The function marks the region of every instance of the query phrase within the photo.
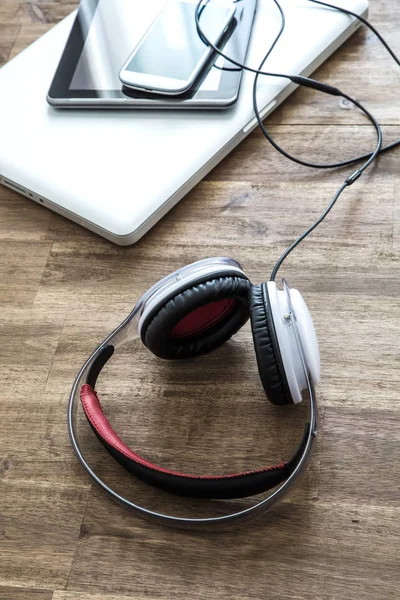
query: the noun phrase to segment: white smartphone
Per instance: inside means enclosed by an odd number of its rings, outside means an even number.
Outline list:
[[[190,88],[200,73],[202,68],[212,54],[213,50],[201,40],[196,27],[195,13],[199,0],[169,0],[133,51],[123,66],[119,74],[120,80],[125,86],[136,89],[171,95],[182,94]],[[234,5],[231,1],[209,0],[201,10],[200,17],[201,28],[209,40],[216,46],[229,26],[235,13]]]

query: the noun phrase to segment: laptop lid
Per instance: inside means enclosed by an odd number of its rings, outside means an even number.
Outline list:
[[[220,112],[200,111],[84,111],[60,111],[48,105],[46,95],[74,19],[72,14],[0,70],[0,129],[2,137],[0,148],[0,176],[20,186],[37,201],[119,244],[133,244],[151,227],[237,144],[244,139],[255,125],[251,96],[253,76],[246,71],[244,75],[238,102],[231,108]],[[282,0],[287,22],[284,34],[265,66],[267,70],[308,75],[345,40],[359,25],[352,18],[335,11],[319,7],[304,0]],[[279,14],[271,0],[259,0],[247,63],[257,67],[280,25]],[[295,87],[286,80],[261,77],[258,93],[259,106],[267,113],[275,108]],[[367,0],[348,0],[347,6],[361,14],[367,10]],[[275,151],[266,144],[265,152]]]

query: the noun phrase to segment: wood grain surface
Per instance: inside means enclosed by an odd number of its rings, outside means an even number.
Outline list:
[[[239,260],[254,283],[265,280],[282,250],[316,218],[343,179],[344,172],[317,172],[289,163],[269,147],[257,130],[135,246],[121,249],[1,186],[0,196],[0,600],[143,600],[148,599],[251,600],[397,600],[400,596],[400,422],[400,201],[399,150],[383,158],[345,194],[327,220],[288,260],[283,274],[303,292],[314,318],[321,348],[322,378],[318,390],[321,417],[320,438],[309,470],[292,494],[267,515],[244,526],[217,534],[171,531],[143,521],[112,502],[92,484],[77,461],[69,443],[66,424],[67,397],[76,372],[90,352],[125,317],[142,293],[161,277],[184,264],[209,256],[228,255]],[[120,350],[99,381],[105,411],[122,437],[148,457],[169,467],[214,473],[263,465],[289,456],[301,435],[307,408],[279,409],[267,404],[259,382],[249,326],[211,356],[183,364],[162,363],[137,344]],[[266,123],[277,140],[295,154],[331,161],[353,155],[373,146],[373,131],[358,112],[341,101],[302,90],[295,93]],[[369,31],[360,30],[315,74],[316,78],[340,86],[366,104],[382,123],[386,142],[400,138],[399,71]],[[75,8],[75,2],[0,0],[0,64],[10,59]],[[130,479],[110,461],[82,420],[83,441],[108,481],[152,506],[184,511],[199,508],[195,500],[184,504]],[[400,54],[400,0],[371,0],[370,18]]]

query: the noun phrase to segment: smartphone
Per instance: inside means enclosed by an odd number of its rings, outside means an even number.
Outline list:
[[[130,88],[155,92],[159,94],[176,95],[186,92],[192,85],[213,52],[212,48],[202,41],[196,28],[195,13],[199,0],[169,0],[141,40],[126,61],[119,74],[121,82],[126,86]],[[214,45],[218,44],[229,26],[235,13],[234,5],[230,2],[209,0],[201,10],[200,21],[203,32]]]

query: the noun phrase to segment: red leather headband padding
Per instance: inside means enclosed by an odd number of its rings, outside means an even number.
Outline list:
[[[237,498],[257,494],[272,488],[286,480],[295,467],[301,454],[303,443],[294,457],[289,462],[257,470],[236,474],[217,476],[201,476],[176,472],[158,466],[144,459],[124,444],[112,427],[103,412],[97,394],[90,385],[86,384],[81,387],[81,400],[83,409],[90,424],[99,439],[114,458],[123,466],[137,477],[156,487],[174,494],[202,498]]]

